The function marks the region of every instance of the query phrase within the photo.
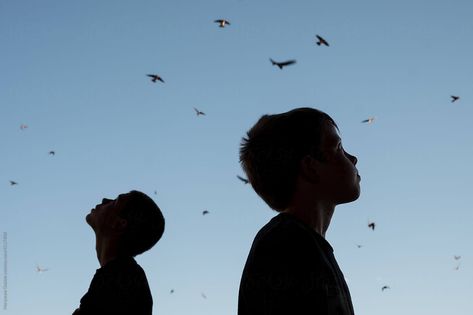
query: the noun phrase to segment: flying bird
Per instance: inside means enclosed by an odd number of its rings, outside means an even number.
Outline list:
[[[281,62],[277,62],[270,58],[270,60],[272,64],[273,65],[278,66],[282,71],[283,67],[297,63],[296,62],[296,60],[289,60]]]
[[[237,178],[243,182],[244,184],[248,184],[249,182],[249,180],[238,175],[237,174]]]
[[[202,215],[206,215],[210,212],[207,210],[203,210],[202,213]]]
[[[201,111],[194,107],[194,109],[196,113],[197,116],[202,115],[207,115],[205,113]]]
[[[358,248],[362,248],[364,246],[359,244],[358,244],[356,245]]]
[[[215,20],[214,23],[218,23],[220,28],[224,28],[226,25],[230,25],[230,22],[224,19],[217,19],[219,20]]]
[[[49,155],[53,155],[54,156],[55,155],[55,151],[54,150],[50,150],[52,151],[49,151]]]
[[[11,180],[9,181],[11,186],[17,185],[19,184],[15,181]]]
[[[47,268],[41,268],[38,264],[36,267],[36,272],[40,273],[43,272],[50,270]]]
[[[203,293],[201,293],[201,296],[205,299],[207,299],[207,296]]]
[[[360,122],[365,123],[366,123],[370,124],[374,122],[375,118],[376,117],[369,117],[369,118],[362,121]]]
[[[28,125],[24,124],[21,124],[20,126],[20,130],[24,130],[24,129],[28,128]]]
[[[381,290],[383,291],[387,289],[390,289],[390,287],[386,285],[382,287]]]
[[[460,99],[460,97],[459,96],[451,95],[452,100],[451,101],[452,103]]]
[[[159,75],[155,74],[147,74],[148,77],[150,77],[152,82],[155,83],[157,82],[155,81],[162,81],[160,82],[165,83],[164,81]]]
[[[318,41],[315,43],[319,46],[324,45],[328,47],[329,45],[329,44],[325,39],[318,35],[316,35],[316,37]]]
[[[460,256],[454,255],[454,259],[457,260],[458,260],[462,257]]]
[[[376,226],[375,222],[370,222],[368,225],[368,227],[372,229],[374,232],[375,228],[375,224]]]
[[[173,294],[174,293],[174,289],[171,289],[170,292],[170,294]]]

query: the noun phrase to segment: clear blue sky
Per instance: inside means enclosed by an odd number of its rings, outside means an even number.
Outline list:
[[[84,217],[101,199],[137,188],[154,198],[167,219],[166,233],[154,249],[136,258],[147,274],[154,299],[154,314],[236,314],[239,279],[253,236],[274,214],[250,188],[235,177],[242,172],[238,162],[239,140],[261,115],[304,106],[316,107],[330,114],[339,125],[345,148],[360,159],[358,165],[362,179],[362,196],[356,202],[338,207],[327,235],[349,284],[356,313],[365,315],[392,314],[471,315],[473,311],[472,197],[473,113],[473,2],[465,0],[257,1],[244,0],[196,1],[42,1],[0,0],[0,232],[8,231],[8,309],[0,312],[13,315],[34,314],[60,315],[73,313],[99,265],[95,255],[93,231],[86,225]],[[281,71],[268,60],[296,59],[298,63]],[[145,75],[156,72],[167,82],[153,84]],[[315,46],[316,33],[327,39],[331,47]],[[232,23],[222,30],[213,21],[221,17]],[[45,273],[35,273],[36,264],[50,269]],[[378,224],[375,231],[368,230],[367,223],[372,220]],[[377,119],[370,125],[360,122],[373,115]],[[451,104],[450,95],[460,95],[460,100]],[[193,107],[205,112],[206,116],[196,116]],[[389,285],[392,289],[381,292],[382,285]],[[210,213],[205,217],[200,213],[206,208]],[[9,180],[17,181],[18,185],[10,187]]]

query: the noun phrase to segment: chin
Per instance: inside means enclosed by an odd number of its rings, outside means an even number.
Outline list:
[[[340,197],[338,204],[342,204],[352,202],[358,199],[360,195],[361,191],[359,185],[357,188],[352,190],[350,193]]]

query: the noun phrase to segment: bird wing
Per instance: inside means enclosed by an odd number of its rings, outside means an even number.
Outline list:
[[[327,45],[325,46],[329,46],[328,42],[323,38],[317,35],[317,37],[321,43]]]
[[[296,60],[287,60],[289,61],[281,62],[280,65],[285,66],[293,64],[297,63],[296,62]]]
[[[237,178],[246,183],[247,181],[248,183],[248,180],[238,175],[237,174]]]

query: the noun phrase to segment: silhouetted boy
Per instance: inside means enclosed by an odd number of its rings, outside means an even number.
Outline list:
[[[257,194],[273,209],[279,213],[260,230],[255,238],[245,265],[240,284],[238,307],[238,315],[274,315],[278,314],[295,315],[354,315],[352,303],[347,285],[335,259],[331,245],[324,238],[336,205],[355,201],[360,195],[360,178],[356,168],[357,158],[344,151],[335,121],[325,113],[311,108],[298,108],[285,113],[273,115],[263,115],[242,141],[240,152],[240,160],[249,180]]]
[[[80,301],[80,306],[72,315],[108,314],[133,315],[152,315],[152,297],[144,271],[136,262],[134,257],[152,248],[160,239],[164,231],[164,218],[159,208],[151,198],[139,191],[132,191],[128,193],[121,194],[114,200],[104,198],[86,217],[87,222],[95,232],[96,238],[96,252],[101,268],[97,269],[87,292]]]

